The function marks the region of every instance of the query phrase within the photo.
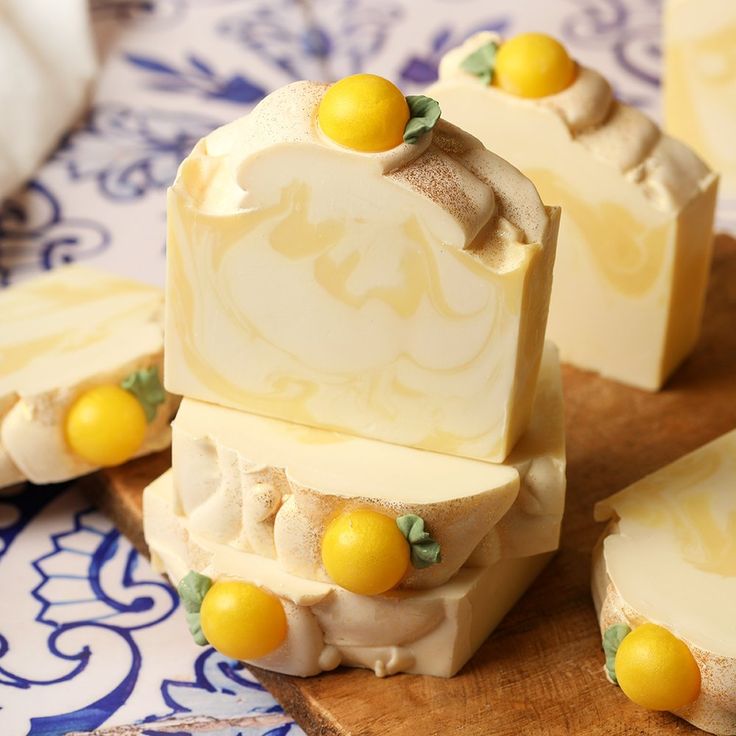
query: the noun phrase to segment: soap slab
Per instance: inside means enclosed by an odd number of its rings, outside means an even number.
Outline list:
[[[93,471],[97,468],[71,452],[64,437],[63,424],[69,406],[82,391],[102,383],[117,383],[139,369],[156,367],[160,373],[163,368],[163,291],[155,288],[89,268],[75,265],[57,269],[47,275],[10,287],[0,293],[0,487],[28,480],[38,484],[64,481]],[[148,426],[138,456],[166,448],[170,442],[169,420],[176,406],[174,397],[168,396]]]
[[[647,621],[663,626],[688,645],[700,669],[702,686],[698,699],[675,713],[707,732],[726,735],[736,734],[736,626],[733,619],[736,608],[736,431],[732,431],[596,505],[595,519],[609,522],[606,533],[594,552],[593,593],[602,634],[613,624],[624,623],[633,628]]]
[[[442,120],[415,145],[404,143],[382,154],[357,153],[330,142],[317,130],[316,111],[327,85],[298,81],[271,94],[248,116],[220,128],[199,142],[183,164],[168,197],[166,387],[174,393],[247,412],[402,445],[488,461],[503,461],[528,425],[543,344],[559,211],[545,208],[530,180],[463,132]]]
[[[216,579],[224,575],[249,581],[279,596],[287,609],[290,637],[278,651],[252,663],[281,672],[306,676],[342,664],[369,667],[381,675],[401,671],[450,676],[458,670],[518,598],[558,545],[565,490],[565,451],[561,385],[556,351],[549,345],[544,354],[531,424],[506,463],[501,465],[433,453],[288,423],[184,398],[173,427],[173,469],[144,491],[144,533],[154,561],[176,583],[192,569]],[[367,507],[388,515],[418,514],[442,548],[441,563],[408,572],[397,589],[381,596],[357,596],[333,584],[322,565],[318,546],[326,525],[338,512]]]
[[[462,61],[485,44],[502,42],[498,35],[486,32],[474,35],[460,47],[447,53],[440,64],[440,80],[425,92],[439,101],[446,118],[474,135],[520,169],[534,182],[544,201],[563,207],[547,334],[559,346],[562,360],[639,388],[657,391],[692,349],[699,335],[712,248],[712,230],[718,178],[687,146],[665,134],[645,114],[615,99],[607,81],[598,73],[578,63],[576,80],[560,93],[534,99],[519,98],[463,70]]]

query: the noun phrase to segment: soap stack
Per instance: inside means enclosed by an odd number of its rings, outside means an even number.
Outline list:
[[[530,180],[463,131],[431,115],[431,101],[407,98],[411,116],[403,138],[386,150],[357,149],[329,137],[320,109],[329,85],[300,81],[273,92],[248,115],[215,131],[194,146],[169,193],[165,373],[166,389],[185,397],[173,425],[173,467],[144,492],[144,526],[153,561],[178,586],[193,636],[230,656],[279,672],[307,676],[342,665],[368,667],[380,676],[402,671],[442,676],[457,672],[524,591],[557,547],[566,486],[562,403],[557,355],[544,341],[559,211],[544,206]]]

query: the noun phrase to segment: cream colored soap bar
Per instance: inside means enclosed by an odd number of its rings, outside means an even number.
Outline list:
[[[233,577],[255,583],[283,598],[289,619],[289,640],[257,665],[297,675],[308,675],[342,664],[368,667],[383,675],[403,671],[449,676],[458,670],[526,588],[558,543],[565,493],[565,456],[561,385],[556,351],[550,347],[545,351],[530,427],[503,466],[433,453],[303,426],[185,399],[174,423],[173,470],[144,491],[144,532],[154,560],[177,583],[191,568],[215,578]],[[393,517],[408,513],[420,515],[442,550],[442,562],[423,569],[411,569],[395,592],[373,597],[355,595],[333,584],[320,562],[320,541],[327,523],[338,513],[367,507]]]
[[[252,663],[260,667],[296,676],[310,676],[342,665],[372,669],[378,677],[404,672],[450,678],[464,665],[547,563],[552,553],[516,558],[505,558],[488,567],[463,568],[444,585],[423,591],[403,591],[380,596],[358,596],[334,585],[306,580],[283,571],[276,561],[201,538],[187,527],[185,517],[176,513],[177,503],[171,470],[145,489],[144,508],[148,522],[147,537],[154,566],[166,573],[175,586],[191,568],[214,578],[233,578],[248,581],[280,597],[286,616],[289,633],[280,648]]]
[[[183,395],[253,413],[398,444],[491,461],[503,461],[529,421],[542,348],[555,247],[558,211],[545,208],[532,184],[515,169],[455,127],[442,122],[415,145],[402,144],[384,153],[362,154],[332,143],[319,132],[315,113],[327,85],[301,81],[272,93],[249,114],[203,138],[184,162],[169,193],[166,358],[167,389]]]
[[[702,685],[698,699],[675,713],[712,734],[736,734],[736,507],[736,431],[731,432],[596,505],[596,520],[609,522],[607,534],[595,551],[593,592],[602,632],[615,623],[625,623],[633,628],[647,621],[663,626],[688,645],[700,669]]]
[[[563,211],[547,335],[559,346],[563,360],[626,383],[656,391],[692,349],[698,337],[710,262],[717,177],[690,149],[661,132],[653,122],[637,110],[616,100],[606,79],[580,64],[573,84],[557,94],[534,99],[521,98],[482,81],[460,67],[465,59],[484,44],[501,41],[495,34],[480,33],[446,55],[440,65],[440,80],[426,91],[440,102],[445,117],[479,138],[531,178],[545,201],[562,206]]]
[[[60,482],[97,469],[69,450],[64,434],[64,419],[71,404],[82,391],[102,383],[117,383],[136,370],[156,366],[161,372],[163,360],[162,324],[163,294],[161,290],[80,266],[61,268],[39,278],[9,288],[0,294],[0,488],[27,479],[35,483]],[[170,440],[169,420],[175,406],[174,398],[168,396],[149,425],[138,455],[168,447]]]
[[[664,5],[664,95],[666,128],[673,135],[687,142],[721,175],[719,220],[736,232],[736,146],[733,139],[736,126],[736,3],[720,0],[667,0]]]

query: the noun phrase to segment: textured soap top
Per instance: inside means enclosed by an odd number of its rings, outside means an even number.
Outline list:
[[[439,67],[440,80],[465,80],[490,94],[502,97],[506,103],[546,110],[555,115],[566,127],[572,139],[585,147],[597,158],[615,169],[637,186],[654,206],[665,211],[678,211],[704,187],[704,181],[712,172],[690,148],[663,133],[655,123],[643,113],[616,100],[608,81],[597,72],[578,63],[575,81],[560,93],[538,98],[524,98],[513,95],[487,83],[462,68],[462,62],[471,54],[490,42],[498,44],[503,41],[496,33],[480,32],[444,56]]]
[[[442,209],[462,233],[455,246],[479,251],[509,239],[524,243],[540,242],[549,221],[544,207],[532,183],[506,162],[485,149],[478,140],[442,120],[433,131],[424,134],[416,144],[403,143],[385,152],[365,153],[348,149],[333,142],[320,131],[317,115],[320,100],[330,85],[304,81],[287,85],[269,95],[248,115],[218,129],[198,143],[181,168],[173,189],[201,213],[226,215],[249,209],[253,204],[250,173],[266,151],[291,146],[323,149],[325,167],[343,160],[360,161],[367,171],[379,171],[394,185],[416,192],[437,208]]]

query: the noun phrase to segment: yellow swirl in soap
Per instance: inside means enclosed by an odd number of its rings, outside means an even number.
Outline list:
[[[527,171],[548,201],[565,202],[564,215],[583,233],[595,233],[597,237],[586,240],[586,254],[609,285],[617,291],[630,297],[639,297],[650,291],[661,277],[665,253],[667,224],[657,228],[646,227],[638,223],[627,209],[617,203],[603,202],[593,205],[577,196],[562,179],[548,170],[535,169]]]
[[[714,446],[685,457],[609,500],[618,515],[655,529],[670,529],[685,560],[702,571],[731,577],[736,576],[736,496],[723,504],[723,495],[713,491],[718,485],[718,475],[730,472],[721,451]]]
[[[362,154],[336,147],[319,136],[313,119],[325,86],[300,82],[271,94],[249,116],[218,130],[194,148],[169,196],[169,215],[166,373],[168,386],[184,395],[286,420],[387,441],[492,460],[502,460],[526,424],[530,412],[542,345],[556,230],[531,183],[508,164],[487,152],[476,140],[440,121],[441,147],[428,132],[415,146],[401,145],[386,153]]]

